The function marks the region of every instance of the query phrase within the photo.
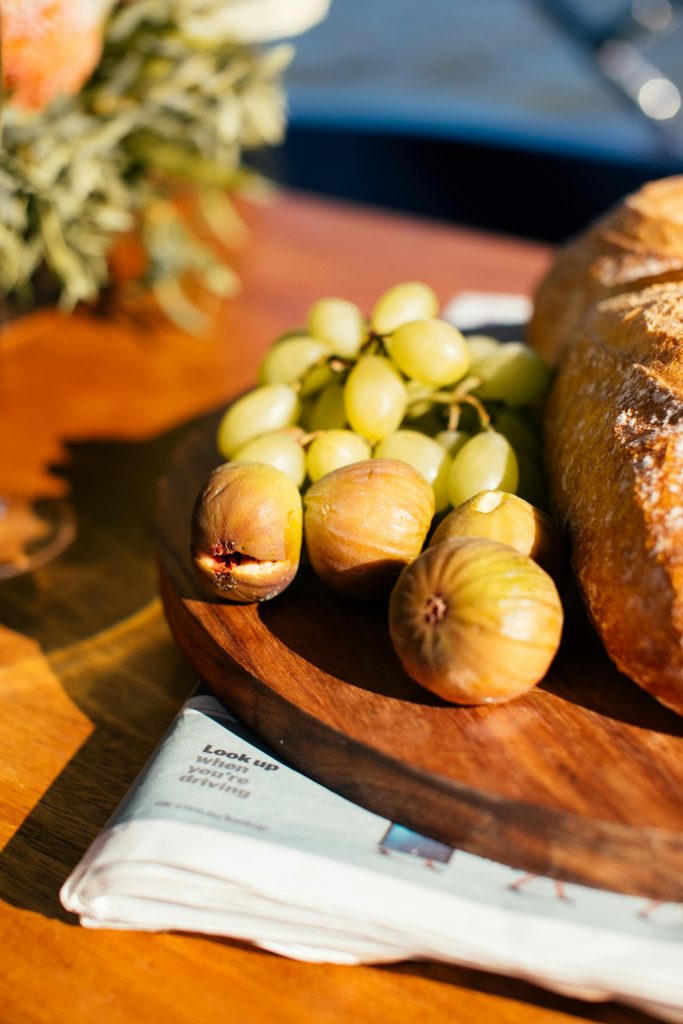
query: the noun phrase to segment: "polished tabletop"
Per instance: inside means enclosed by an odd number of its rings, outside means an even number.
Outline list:
[[[46,307],[11,321],[0,334],[0,495],[67,499],[75,515],[77,536],[63,554],[42,568],[0,583],[0,931],[0,1018],[4,1024],[69,1024],[233,1019],[245,1024],[272,1022],[398,1021],[547,1024],[582,1020],[639,1022],[649,1018],[614,1004],[586,1004],[556,996],[525,982],[441,964],[347,967],[296,963],[232,941],[185,935],[86,930],[59,906],[58,889],[116,807],[196,680],[172,642],[158,599],[153,507],[155,482],[189,424],[253,382],[258,359],[277,334],[300,323],[310,302],[325,294],[341,294],[367,308],[384,288],[405,278],[429,280],[444,301],[461,289],[529,291],[548,263],[549,252],[536,245],[289,194],[242,208],[248,230],[227,254],[243,281],[240,294],[213,311],[210,330],[201,338],[184,335],[144,301],[112,302],[105,312],[80,311],[70,316]]]

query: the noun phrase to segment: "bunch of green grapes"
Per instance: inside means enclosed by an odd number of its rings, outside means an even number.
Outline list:
[[[225,460],[265,462],[285,472],[299,488],[344,465],[371,458],[398,458],[421,472],[434,489],[437,514],[457,506],[480,491],[495,489],[519,494],[536,506],[546,504],[541,473],[538,416],[549,385],[549,370],[537,354],[522,342],[501,343],[483,334],[467,337],[439,316],[435,291],[421,282],[405,282],[392,287],[379,298],[368,319],[354,303],[340,298],[321,298],[309,309],[305,328],[287,333],[273,344],[259,366],[259,386],[234,402],[219,425],[217,447]]]

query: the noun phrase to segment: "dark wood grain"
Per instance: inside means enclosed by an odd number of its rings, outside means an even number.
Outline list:
[[[188,555],[189,519],[194,497],[218,458],[214,444],[216,418],[209,419],[183,443],[160,486],[158,508],[162,570],[162,594],[170,626],[187,657],[227,706],[298,768],[371,810],[456,846],[531,871],[660,899],[683,900],[683,719],[662,707],[614,669],[600,646],[571,591],[567,594],[568,623],[561,651],[544,683],[523,697],[504,705],[474,708],[450,706],[414,683],[403,671],[388,639],[385,604],[365,605],[335,596],[304,565],[292,586],[277,599],[260,604],[234,605],[204,597],[195,583]]]

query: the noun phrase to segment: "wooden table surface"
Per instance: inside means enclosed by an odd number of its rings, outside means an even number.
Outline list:
[[[582,1004],[518,981],[437,964],[350,968],[300,964],[232,942],[182,935],[86,931],[59,907],[58,888],[107,820],[195,681],[173,645],[158,601],[152,505],[155,482],[187,424],[252,383],[258,359],[277,333],[300,323],[310,302],[324,294],[341,294],[368,308],[383,289],[399,280],[418,278],[432,283],[444,301],[460,289],[529,290],[542,272],[550,254],[535,245],[291,195],[244,209],[250,236],[231,256],[243,282],[241,295],[220,307],[209,337],[185,337],[160,317],[136,318],[38,311],[6,326],[0,336],[0,494],[68,496],[77,515],[78,533],[70,548],[46,568],[0,584],[0,893],[0,1020],[5,1024],[185,1022],[229,1018],[244,1024],[272,1022],[396,1021],[548,1024],[581,1020],[639,1022],[650,1018],[612,1004]]]

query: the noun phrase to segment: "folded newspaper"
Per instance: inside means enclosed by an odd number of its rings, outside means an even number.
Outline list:
[[[362,809],[292,769],[239,724],[212,696],[199,694],[189,700],[117,812],[62,888],[62,904],[90,927],[191,931],[233,937],[296,959],[336,963],[385,962],[406,959],[436,959],[522,977],[578,998],[599,999],[614,997],[671,1021],[683,1021],[683,908],[536,877],[451,848]]]
[[[683,1022],[683,907],[601,891],[532,875],[451,848],[358,807],[294,770],[237,722],[213,697],[200,692],[187,702],[126,799],[61,889],[62,904],[89,927],[193,931],[236,938],[295,959],[335,963],[388,962],[406,959],[436,959],[524,978],[571,996],[595,1000],[615,998],[667,1020]],[[444,313],[464,329],[524,322],[530,309],[527,298],[473,293],[459,296]]]

